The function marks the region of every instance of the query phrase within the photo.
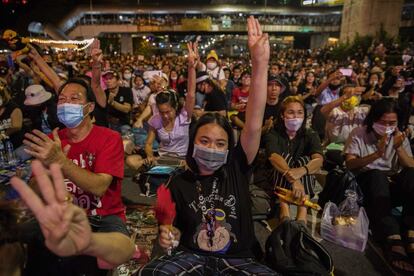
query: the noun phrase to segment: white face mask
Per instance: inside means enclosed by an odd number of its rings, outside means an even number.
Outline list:
[[[378,123],[374,123],[373,125],[373,129],[378,135],[383,136],[385,135],[390,136],[395,130],[396,126],[388,126]]]
[[[209,70],[213,70],[217,67],[217,63],[215,62],[207,62],[207,64],[206,65]]]
[[[304,119],[302,118],[294,118],[290,119],[284,119],[285,127],[290,131],[295,131],[299,130],[299,129],[302,125]]]
[[[123,75],[124,79],[129,80],[132,78],[132,73],[126,73]]]

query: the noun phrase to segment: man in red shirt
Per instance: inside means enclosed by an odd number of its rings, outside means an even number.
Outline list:
[[[124,166],[123,144],[120,136],[117,132],[93,124],[90,116],[95,106],[95,97],[88,85],[81,80],[73,79],[62,86],[58,98],[57,114],[60,122],[67,127],[59,132],[56,128],[49,137],[36,129],[31,133],[26,133],[24,142],[27,152],[40,161],[47,167],[56,162],[61,166],[68,192],[72,195],[74,203],[85,209],[88,215],[92,227],[95,232],[100,232],[113,242],[131,249],[128,232],[125,227],[125,209],[121,200],[121,184],[123,176]],[[60,266],[56,270],[62,269],[61,259]]]
[[[239,112],[244,112],[245,110],[248,99],[250,86],[251,76],[249,72],[245,71],[241,74],[241,83],[240,87],[237,87],[233,89],[232,96],[232,101],[231,106],[233,110],[237,110]]]

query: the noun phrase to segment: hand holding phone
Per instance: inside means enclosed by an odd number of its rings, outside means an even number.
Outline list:
[[[348,68],[342,68],[338,70],[342,73],[342,75],[349,77],[352,76],[353,72],[353,70]]]

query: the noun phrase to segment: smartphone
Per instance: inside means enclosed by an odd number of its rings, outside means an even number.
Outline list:
[[[148,80],[149,81],[155,76],[163,77],[162,76],[162,71],[156,70],[152,71],[148,71],[144,72],[144,76],[143,74],[144,79]]]
[[[351,69],[346,68],[342,68],[338,70],[342,73],[342,75],[349,77],[352,76],[353,70]]]

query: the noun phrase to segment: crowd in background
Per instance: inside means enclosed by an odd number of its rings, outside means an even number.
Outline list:
[[[244,131],[254,71],[251,58],[220,57],[213,51],[195,63],[197,49],[191,48],[180,56],[155,55],[146,57],[127,54],[103,56],[96,41],[90,53],[69,51],[57,53],[51,50],[31,46],[28,56],[10,63],[7,54],[0,54],[0,130],[12,141],[17,158],[26,159],[34,156],[46,163],[56,159],[41,154],[40,149],[47,140],[41,133],[54,137],[54,128],[77,128],[88,115],[92,123],[116,131],[123,137],[124,152],[117,147],[113,147],[117,160],[125,159],[128,166],[138,171],[144,164],[156,162],[158,155],[187,160],[187,147],[194,147],[194,157],[213,154],[222,166],[227,156],[217,152],[204,152],[187,141],[191,124],[206,117],[205,113],[221,114],[212,119],[230,121],[236,141]],[[331,48],[304,50],[280,50],[271,55],[268,66],[267,89],[266,104],[261,132],[262,136],[261,147],[276,173],[269,189],[276,185],[292,189],[297,197],[313,196],[314,179],[310,177],[323,167],[323,160],[330,159],[324,154],[330,150],[333,161],[340,163],[346,162],[350,169],[376,169],[395,165],[393,157],[399,156],[402,167],[413,169],[411,148],[413,124],[411,117],[414,104],[414,90],[413,49],[375,42],[367,52],[359,50],[343,60],[334,59]],[[388,175],[378,174],[368,176],[361,173],[359,180],[366,187],[368,203],[368,213],[375,228],[387,231],[375,231],[381,238],[399,236],[401,231],[387,213],[391,207],[375,201],[380,192],[376,192],[369,177],[388,185]],[[69,88],[79,85],[85,89],[86,99],[76,99]],[[413,267],[394,258],[394,267],[413,272]],[[412,170],[404,170],[396,175],[414,183]],[[288,206],[282,204],[280,218],[289,216]],[[306,209],[298,210],[298,220],[306,220]],[[69,105],[71,101],[81,101],[80,110]],[[380,137],[368,143],[373,129]],[[390,134],[395,135],[393,142],[382,140]],[[58,132],[62,139],[69,139],[67,132]],[[299,17],[291,17],[292,22],[303,24]],[[85,166],[96,157],[88,155]],[[368,134],[359,129],[364,126],[369,128]],[[94,102],[94,110],[90,112],[90,102]],[[395,114],[395,117],[384,117],[384,114]],[[409,183],[401,189],[412,189]],[[413,213],[405,212],[410,219]],[[217,165],[210,160],[209,166]],[[380,162],[383,155],[386,161]],[[405,151],[399,155],[402,147]],[[366,155],[373,159],[364,159]]]

